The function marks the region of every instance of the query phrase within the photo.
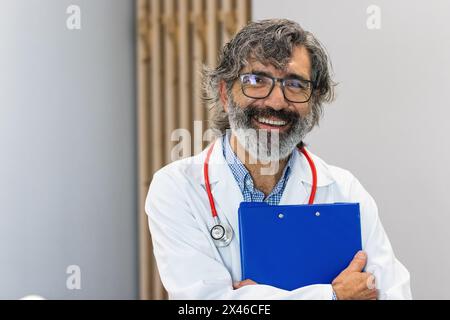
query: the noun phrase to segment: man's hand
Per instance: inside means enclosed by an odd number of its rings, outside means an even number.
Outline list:
[[[339,300],[355,299],[364,300],[376,300],[377,296],[377,291],[375,287],[375,279],[372,274],[362,271],[366,264],[367,260],[366,252],[360,251],[354,258],[347,268],[337,277],[333,280],[332,285],[338,299]],[[248,285],[258,284],[251,279],[247,279],[242,281],[233,283],[233,288],[238,289]]]
[[[234,289],[238,289],[248,285],[256,285],[257,283],[250,279],[248,279],[238,282],[233,283],[233,287]]]
[[[346,269],[339,274],[332,282],[332,286],[338,300],[377,300],[377,291],[375,287],[375,278],[372,274],[362,271],[366,264],[367,260],[367,256],[365,252],[359,251]]]

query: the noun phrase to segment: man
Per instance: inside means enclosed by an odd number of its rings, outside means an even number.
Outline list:
[[[251,279],[241,279],[239,243],[236,234],[228,245],[220,246],[212,237],[211,229],[216,223],[211,214],[213,205],[217,210],[218,218],[234,230],[238,230],[237,214],[240,201],[264,201],[272,205],[306,203],[312,182],[307,160],[298,150],[307,134],[318,124],[324,102],[331,102],[334,96],[329,64],[325,51],[312,34],[303,30],[297,23],[287,20],[266,20],[246,25],[223,49],[218,67],[205,72],[205,88],[213,110],[212,127],[220,132],[218,139],[199,155],[174,162],[160,170],[153,177],[146,203],[155,255],[162,281],[171,298],[178,299],[411,299],[409,272],[396,258],[379,219],[375,201],[348,171],[329,165],[309,152],[316,166],[318,179],[315,203],[360,202],[363,251],[357,253],[351,263],[332,283],[307,286],[290,291],[256,283]],[[210,151],[207,180],[204,170],[208,151]],[[206,192],[211,188],[211,198]]]

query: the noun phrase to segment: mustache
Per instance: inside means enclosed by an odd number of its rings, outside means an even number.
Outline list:
[[[296,112],[288,110],[280,109],[282,110],[276,110],[269,106],[263,108],[257,107],[253,105],[249,105],[243,110],[248,120],[254,117],[275,117],[284,121],[289,122],[295,122],[300,119],[300,115]]]

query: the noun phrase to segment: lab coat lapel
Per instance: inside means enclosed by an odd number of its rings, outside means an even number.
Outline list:
[[[312,187],[312,172],[308,162],[304,155],[301,152],[297,151],[292,154],[295,158],[293,167],[284,192],[280,201],[280,204],[308,204],[309,199]],[[306,150],[312,159],[315,165],[317,173],[317,187],[316,198],[314,203],[318,203],[318,199],[320,196],[321,187],[325,187],[335,182],[325,163],[318,157],[313,154],[308,149]]]
[[[209,170],[208,170],[211,189],[219,218],[223,219],[223,215],[231,225],[236,233],[238,229],[238,211],[239,205],[243,200],[243,196],[235,179],[223,155],[222,142],[222,138],[218,138],[215,143],[214,148],[209,163]],[[204,186],[204,177],[201,182]]]

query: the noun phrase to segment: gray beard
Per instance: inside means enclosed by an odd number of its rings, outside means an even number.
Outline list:
[[[240,145],[249,153],[252,158],[264,163],[277,162],[288,157],[297,146],[314,127],[313,113],[310,111],[306,117],[301,117],[291,125],[287,132],[281,133],[277,130],[272,130],[258,129],[253,127],[251,121],[245,111],[245,109],[238,106],[234,103],[233,99],[229,99],[228,112],[230,126]]]

